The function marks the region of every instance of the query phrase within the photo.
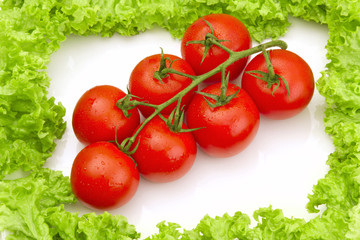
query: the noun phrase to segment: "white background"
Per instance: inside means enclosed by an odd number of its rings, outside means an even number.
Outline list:
[[[199,151],[195,164],[189,173],[181,179],[171,183],[157,184],[141,179],[137,193],[128,204],[109,213],[125,215],[141,234],[143,238],[157,232],[156,224],[164,220],[178,223],[186,229],[192,229],[207,214],[213,217],[227,213],[233,215],[237,210],[247,214],[251,217],[254,211],[261,207],[281,208],[286,216],[309,219],[315,216],[307,213],[305,207],[308,201],[307,197],[312,191],[312,186],[325,175],[328,169],[325,163],[329,154],[333,151],[331,139],[324,131],[323,121],[325,104],[322,96],[316,91],[312,101],[305,111],[292,119],[279,121],[262,118],[257,136],[248,148],[236,156],[225,159],[211,158]],[[72,112],[78,98],[88,89],[97,85],[108,84],[116,86],[125,91],[131,71],[138,62],[149,55],[160,53],[160,46],[165,52],[180,56],[180,40],[173,39],[164,29],[154,29],[132,37],[124,37],[117,35],[110,38],[70,36],[67,41],[63,42],[59,51],[54,54],[48,67],[48,73],[52,80],[49,92],[68,109],[65,118],[68,127],[62,139],[58,141],[58,145],[54,154],[44,166],[62,171],[69,176],[73,159],[84,146],[77,142],[71,126]],[[283,39],[289,44],[288,50],[293,51],[305,59],[314,71],[315,80],[320,77],[327,61],[325,47],[328,37],[328,31],[326,26],[291,18],[292,25]],[[65,208],[71,211],[78,211],[82,214],[92,211],[78,203]],[[257,223],[252,219],[253,224]]]

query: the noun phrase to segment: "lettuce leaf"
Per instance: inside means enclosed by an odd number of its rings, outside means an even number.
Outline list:
[[[40,168],[51,154],[56,145],[54,140],[61,137],[65,129],[66,125],[63,120],[65,109],[61,104],[55,104],[55,98],[47,98],[47,90],[50,80],[45,71],[46,65],[49,61],[49,55],[59,47],[58,33],[54,34],[57,40],[52,43],[46,36],[50,31],[57,32],[57,30],[48,28],[49,20],[43,13],[35,17],[16,9],[4,11],[0,11],[0,135],[0,179],[6,175],[20,169],[27,171]]]
[[[349,223],[349,231],[347,232],[345,237],[348,239],[360,239],[360,230],[359,232],[360,226],[360,206],[358,203],[357,205],[353,207],[349,213],[349,218],[350,216]]]
[[[51,239],[49,226],[47,225],[43,216],[42,215],[42,211],[50,207],[56,206],[61,203],[71,203],[75,201],[75,197],[72,193],[68,178],[63,176],[61,172],[57,172],[47,169],[41,169],[40,171],[32,172],[29,176],[15,180],[4,180],[0,182],[0,231],[7,230],[13,232],[12,238],[37,239]]]
[[[107,212],[105,212],[99,216],[94,213],[85,214],[80,217],[77,213],[70,213],[64,209],[64,204],[57,207],[47,208],[43,213],[46,224],[49,225],[52,239],[76,240],[97,239],[104,239],[115,240],[119,239],[126,240],[138,239],[140,237],[140,233],[136,232],[135,227],[129,224],[126,218],[118,215],[113,216]]]
[[[116,0],[104,1],[96,0],[94,1],[78,1],[66,2],[59,10],[69,19],[73,19],[69,23],[72,33],[84,35],[93,34],[100,34],[103,36],[112,36],[115,32],[127,36],[133,35],[151,28],[156,25],[166,29],[176,38],[180,38],[187,27],[193,22],[201,16],[213,13],[227,13],[239,18],[248,28],[253,38],[258,41],[262,41],[266,38],[274,38],[283,35],[287,30],[289,23],[287,19],[287,15],[281,8],[280,4],[276,1],[268,0],[254,1],[240,1],[232,0],[228,1],[216,0],[209,1],[197,0],[153,0],[148,2],[128,1],[127,2]]]
[[[289,25],[288,14],[328,25],[330,38],[326,47],[329,62],[317,84],[317,89],[325,98],[327,105],[324,121],[326,131],[333,139],[335,150],[328,158],[329,171],[314,187],[307,206],[309,212],[318,213],[316,217],[307,222],[301,219],[286,218],[280,209],[263,208],[253,213],[257,226],[250,227],[250,218],[239,211],[232,216],[228,214],[213,218],[206,215],[193,230],[183,230],[177,223],[158,223],[159,233],[147,239],[329,239],[358,239],[360,235],[360,83],[360,2],[350,0],[251,0],[247,1],[235,0],[168,0],[134,1],[112,0],[107,1],[87,0],[58,1],[53,0],[2,0],[0,7],[0,179],[19,168],[31,172],[29,176],[21,179],[0,181],[0,231],[7,230],[13,233],[7,239],[137,239],[141,235],[121,216],[87,214],[82,216],[65,211],[63,204],[69,204],[75,201],[67,178],[58,172],[41,168],[56,146],[55,140],[63,135],[66,125],[63,119],[65,108],[46,95],[50,80],[45,71],[51,54],[59,49],[61,43],[70,34],[88,35],[93,34],[109,37],[116,33],[127,36],[134,35],[158,25],[166,29],[176,38],[180,38],[187,26],[200,16],[210,13],[224,12],[238,17],[248,28],[253,38],[259,42],[267,38],[277,38],[285,33]],[[319,215],[319,206],[324,206],[325,210]]]
[[[326,21],[329,27],[329,39],[326,47],[328,51],[327,56],[331,61],[327,64],[327,68],[317,83],[317,89],[324,96],[328,106],[325,112],[324,124],[326,132],[332,137],[336,152],[330,154],[327,164],[331,168],[324,178],[319,180],[312,193],[309,197],[307,207],[310,212],[318,212],[317,206],[323,205],[327,208],[321,216],[309,222],[308,226],[324,230],[312,237],[316,239],[355,239],[360,234],[360,228],[355,228],[357,218],[360,195],[360,100],[360,67],[359,63],[360,45],[360,14],[360,3],[353,1],[328,1],[328,13]]]
[[[285,217],[281,209],[273,209],[270,205],[269,207],[260,209],[254,212],[254,218],[257,222],[256,226],[252,228],[250,227],[251,221],[247,215],[237,211],[233,216],[226,214],[213,218],[207,215],[199,223],[193,230],[185,230],[181,233],[181,229],[179,225],[175,223],[168,223],[162,222],[157,225],[159,229],[159,233],[147,238],[146,240],[177,239],[188,240],[206,240],[210,239],[219,240],[228,240],[239,239],[246,240],[275,239],[282,239],[286,240],[293,239],[300,239],[305,223],[304,219],[290,219]]]
[[[329,1],[323,0],[301,0],[303,1],[295,0],[282,0],[280,1],[284,9],[286,9],[289,13],[290,14],[295,17],[300,17],[305,20],[318,22],[319,23],[323,24],[327,23],[328,9],[329,5],[328,4]]]
[[[68,177],[64,177],[61,172],[43,168],[38,171],[32,172],[29,176],[13,180],[6,180],[0,181],[0,232],[6,229],[12,233],[7,238],[14,239],[109,239],[135,239],[140,237],[133,225],[128,224],[127,219],[122,216],[113,216],[106,212],[100,215],[92,213],[81,216],[77,213],[71,213],[65,210],[63,204],[69,204],[74,203],[76,199],[71,190],[70,182]]]

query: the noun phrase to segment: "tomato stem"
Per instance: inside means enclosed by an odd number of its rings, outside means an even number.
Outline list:
[[[165,74],[175,74],[189,78],[193,80],[197,78],[198,77],[194,75],[190,75],[182,72],[177,71],[172,68],[166,68],[161,71]]]
[[[187,87],[170,99],[166,101],[159,105],[154,105],[147,103],[136,101],[132,105],[143,105],[150,106],[154,108],[154,112],[143,121],[135,133],[130,137],[124,140],[124,141],[121,145],[124,152],[129,154],[129,151],[137,136],[146,124],[152,119],[159,114],[165,108],[176,101],[180,101],[184,95],[185,95],[195,87],[201,83],[205,80],[217,73],[221,71],[225,79],[225,69],[230,65],[236,61],[240,59],[262,51],[265,49],[273,47],[279,47],[282,49],[286,49],[287,45],[284,41],[280,40],[274,40],[254,47],[243,51],[237,52],[231,50],[222,45],[218,40],[209,37],[209,41],[213,44],[223,49],[229,53],[229,58],[221,64],[215,68],[204,74],[195,76],[186,74],[175,70],[169,67],[162,68],[160,74],[164,76],[169,73],[176,74],[187,77],[191,78],[193,80]],[[232,96],[226,96],[227,85],[225,81],[222,87],[225,95],[221,94],[220,98],[226,101],[227,98]]]
[[[228,83],[229,77],[229,72],[226,78],[225,75],[225,68],[222,68],[221,73],[221,80],[222,78],[221,85],[220,102],[224,102],[226,98],[226,95]]]
[[[199,40],[189,41],[185,44],[187,45],[192,44],[201,44],[205,46],[204,52],[202,57],[201,64],[203,63],[208,52],[214,43],[215,42],[221,45],[220,42],[229,41],[227,40],[218,39],[214,34],[214,31],[212,26],[206,19],[202,18],[203,21],[207,24],[210,29],[211,33],[207,33],[204,40]],[[226,46],[222,46],[222,48],[224,47]]]
[[[235,93],[228,96],[227,93],[228,84],[229,80],[229,72],[225,79],[225,70],[223,70],[222,73],[223,79],[222,77],[221,88],[220,97],[219,95],[207,93],[199,91],[197,93],[203,96],[208,105],[213,108],[217,107],[222,106],[228,103],[239,93],[240,89],[239,87],[238,89]],[[215,103],[210,102],[206,97],[215,100]]]
[[[171,61],[172,60],[168,57],[164,57],[163,49],[161,47],[161,53],[160,66],[158,71],[155,71],[154,76],[154,77],[162,83],[164,82],[161,80],[168,77],[168,72],[163,70],[167,69],[171,69],[173,62],[177,60]],[[169,67],[167,67],[167,60],[169,63]]]
[[[271,62],[269,54],[265,48],[264,47],[262,51],[266,62],[266,63],[270,79],[274,79],[276,78],[273,66]]]
[[[222,44],[220,43],[228,40],[219,40],[214,36],[213,35],[213,34],[208,33],[206,34],[207,40],[209,43],[209,44],[218,46],[219,47],[224,50],[230,54],[234,53],[234,51],[228,48]],[[212,35],[213,37],[210,36]]]
[[[288,97],[290,100],[290,92],[289,88],[288,83],[285,78],[280,75],[276,74],[272,65],[269,52],[264,47],[262,51],[266,62],[266,65],[268,72],[265,72],[257,70],[249,71],[245,73],[249,74],[254,77],[264,81],[267,83],[267,88],[271,88],[275,83],[276,85],[272,91],[272,95],[273,95],[280,85],[280,79],[282,80],[284,84],[287,91]]]

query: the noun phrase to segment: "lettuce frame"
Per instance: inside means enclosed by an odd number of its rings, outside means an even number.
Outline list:
[[[288,0],[230,1],[151,1],[144,3],[137,1],[81,1],[29,0],[25,1],[5,0],[1,2],[0,21],[0,179],[17,169],[38,172],[55,147],[55,139],[61,138],[67,124],[62,120],[66,110],[60,103],[56,104],[55,99],[46,97],[50,80],[45,71],[51,54],[59,49],[61,43],[70,33],[83,35],[96,34],[109,37],[116,33],[127,36],[136,34],[158,25],[168,30],[176,37],[180,37],[186,26],[200,16],[213,12],[225,12],[236,16],[246,24],[254,39],[260,41],[266,38],[276,38],[284,34],[289,23],[287,19],[287,14],[328,25],[330,38],[326,47],[328,51],[327,56],[330,61],[317,84],[318,91],[325,97],[328,106],[325,112],[325,130],[333,139],[336,151],[330,155],[327,164],[331,167],[326,176],[318,181],[309,197],[307,208],[310,212],[318,212],[318,205],[325,205],[326,209],[322,214],[308,222],[297,219],[289,219],[283,216],[281,211],[269,208],[257,210],[253,216],[260,222],[254,229],[250,229],[247,216],[238,213],[231,217],[225,214],[223,217],[212,219],[206,216],[196,228],[182,234],[183,239],[195,239],[195,235],[216,238],[214,230],[225,232],[227,239],[240,236],[246,239],[360,239],[360,233],[360,107],[360,9],[360,3],[348,0],[344,1],[307,0],[303,1]],[[160,239],[167,234],[173,236],[179,235],[178,225],[159,223],[160,233],[152,239]],[[236,232],[225,228],[223,222],[230,222],[232,226],[236,226]],[[4,181],[1,186],[13,185],[11,181]],[[3,199],[0,206],[6,206]]]

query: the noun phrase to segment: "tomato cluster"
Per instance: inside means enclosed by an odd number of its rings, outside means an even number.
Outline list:
[[[312,98],[314,87],[314,79],[310,68],[303,59],[289,51],[282,49],[268,51],[264,45],[252,48],[250,35],[243,23],[236,18],[226,14],[210,14],[195,21],[185,32],[181,44],[181,57],[163,53],[150,56],[140,61],[132,71],[129,81],[128,94],[116,87],[107,85],[96,86],[84,93],[77,103],[73,113],[72,125],[76,137],[87,146],[79,152],[74,161],[71,173],[71,183],[74,193],[80,201],[92,208],[107,209],[119,207],[131,199],[137,190],[140,176],[152,182],[167,182],[179,179],[189,171],[195,161],[198,147],[210,156],[221,158],[238,154],[250,144],[256,135],[260,122],[260,114],[275,119],[285,119],[295,115],[305,108]],[[249,55],[262,51],[256,56],[248,63]],[[236,85],[233,80],[241,78],[241,86]],[[208,84],[202,89],[198,89],[201,82]],[[141,114],[144,119],[141,123]]]

